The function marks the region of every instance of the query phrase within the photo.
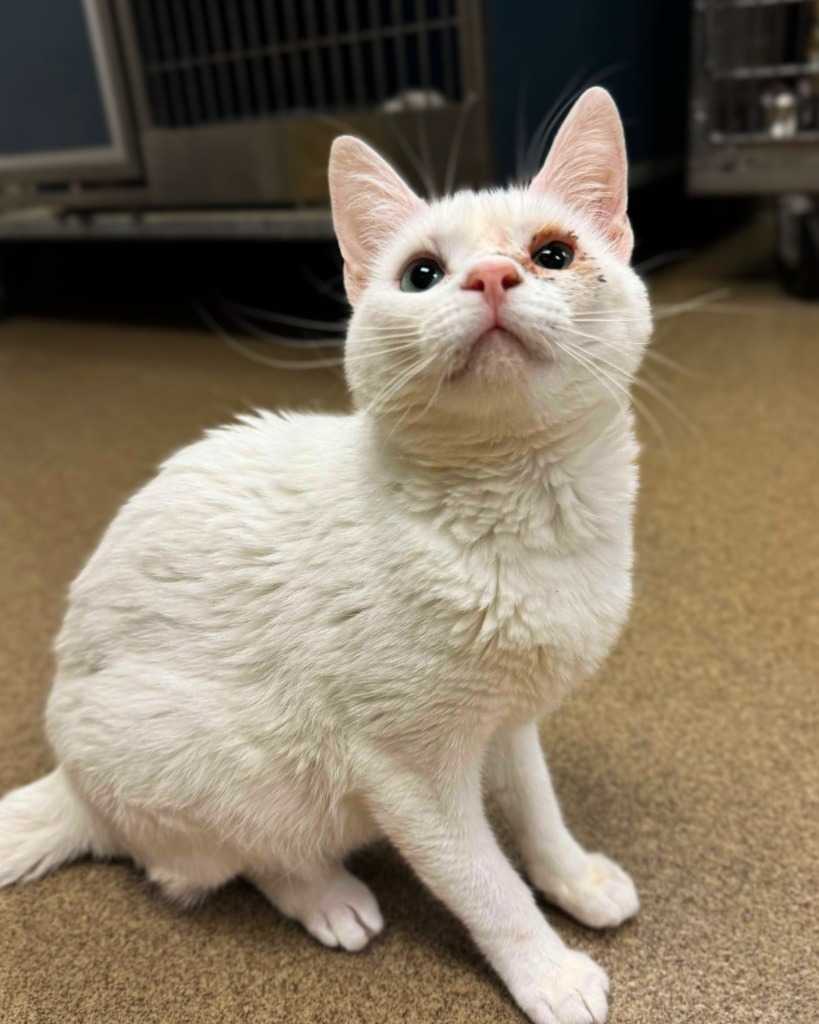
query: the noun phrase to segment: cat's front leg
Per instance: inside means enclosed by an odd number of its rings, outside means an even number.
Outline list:
[[[575,840],[564,823],[543,755],[535,723],[528,724],[496,737],[487,757],[487,775],[489,784],[499,801],[520,846],[526,871],[533,884],[551,900],[582,923],[595,928],[615,927],[636,914],[639,908],[639,900],[632,880],[618,865],[600,853],[589,853]]]
[[[385,768],[371,788],[371,809],[378,823],[431,890],[462,920],[523,1011],[537,1024],[603,1024],[607,1017],[608,978],[603,970],[585,954],[568,949],[542,916],[531,892],[500,849],[485,816],[478,768],[455,776],[446,772],[437,776]]]

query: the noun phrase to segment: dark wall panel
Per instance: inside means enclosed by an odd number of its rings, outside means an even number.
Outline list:
[[[601,83],[613,93],[624,118],[632,164],[684,157],[686,130],[686,102],[689,72],[689,0],[537,0],[518,0],[513,4],[489,0],[487,39],[494,105],[496,146],[501,174],[508,179],[516,174],[521,135],[527,143],[540,120],[562,96],[569,97],[586,84]]]
[[[3,0],[0,4],[0,155],[105,146],[110,143],[81,0]]]

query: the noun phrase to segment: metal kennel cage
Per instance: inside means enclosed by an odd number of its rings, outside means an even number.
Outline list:
[[[481,6],[459,0],[139,0],[115,0],[123,37],[149,180],[158,202],[175,204],[326,203],[326,154],[333,137],[343,130],[363,135],[403,166],[434,179],[419,184],[442,188],[451,143],[467,103],[480,105]],[[484,182],[491,174],[487,133],[481,128],[483,110],[476,110],[460,168]]]
[[[408,90],[434,90],[438,104],[463,100],[463,86],[459,72],[463,15],[456,2],[382,3],[378,0],[341,3],[318,0],[270,2],[213,0],[197,3],[174,0],[128,0],[123,17],[133,15],[152,125],[160,127],[180,128],[282,114],[376,109]]]
[[[777,196],[777,244],[780,275],[786,288],[804,297],[819,297],[819,0],[697,0],[695,7],[692,92],[688,178],[692,192],[707,194],[752,194]]]
[[[693,84],[690,117],[689,183],[697,193],[764,194],[819,193],[819,0],[697,0],[694,8]]]
[[[112,81],[122,102],[105,104],[109,136],[127,141],[126,157],[103,168],[74,151],[69,161],[57,153],[45,160],[42,152],[4,156],[0,145],[0,212],[37,204],[46,209],[69,209],[61,228],[121,235],[138,230],[143,234],[248,233],[252,236],[317,237],[330,234],[326,165],[331,139],[346,131],[369,140],[424,191],[441,191],[448,184],[482,185],[493,179],[494,167],[486,96],[483,5],[463,0],[80,0],[100,93]],[[7,218],[0,220],[0,237],[50,232],[55,223],[47,217]],[[35,0],[43,19],[49,4],[63,5],[65,0]],[[33,20],[31,6],[18,15]]]

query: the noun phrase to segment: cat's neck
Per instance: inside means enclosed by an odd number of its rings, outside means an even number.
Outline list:
[[[604,404],[573,422],[555,426],[533,427],[531,431],[483,436],[479,430],[445,434],[434,430],[395,430],[374,420],[366,423],[374,459],[387,476],[390,492],[411,512],[429,517],[437,526],[465,543],[504,538],[536,549],[574,548],[621,525],[624,512],[628,513],[636,484],[635,462],[636,450],[630,413],[613,404]]]

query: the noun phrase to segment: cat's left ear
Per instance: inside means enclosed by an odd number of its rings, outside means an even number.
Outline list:
[[[332,146],[329,165],[329,180],[334,226],[344,260],[345,289],[350,302],[354,304],[366,285],[378,255],[404,221],[426,205],[378,154],[363,142],[349,135],[336,138]]]
[[[633,248],[633,234],[627,216],[627,160],[622,122],[613,99],[605,89],[594,87],[586,91],[575,104],[558,132],[543,167],[529,187],[535,192],[554,195],[587,215],[608,241],[617,256],[628,262]]]

